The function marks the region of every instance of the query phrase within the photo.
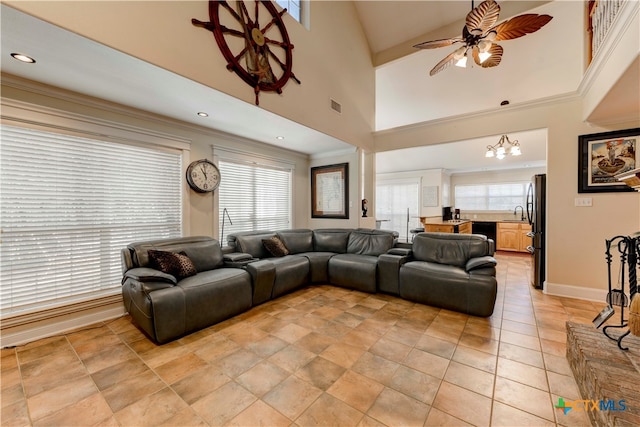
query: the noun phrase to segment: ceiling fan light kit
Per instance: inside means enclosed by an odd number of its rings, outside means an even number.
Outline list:
[[[500,160],[505,158],[507,155],[518,156],[522,154],[518,140],[510,141],[507,135],[502,135],[498,143],[492,146],[491,145],[487,146],[487,151],[484,157],[491,158],[495,157]],[[509,144],[505,147],[505,143]]]
[[[493,0],[486,0],[474,8],[472,0],[472,9],[466,18],[466,22],[463,28],[461,37],[428,41],[413,46],[422,50],[449,46],[458,43],[464,43],[464,45],[448,55],[432,68],[430,72],[431,77],[453,64],[459,67],[466,67],[468,57],[472,57],[475,63],[484,68],[494,67],[500,64],[503,52],[503,48],[495,42],[518,38],[537,31],[551,21],[552,17],[548,15],[528,14],[519,15],[497,25],[500,10],[500,6]]]

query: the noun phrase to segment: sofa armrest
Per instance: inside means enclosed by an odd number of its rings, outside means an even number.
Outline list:
[[[389,293],[395,295],[399,295],[399,274],[401,266],[410,259],[410,249],[407,254],[403,255],[390,254],[390,253],[380,255],[378,258],[378,290],[382,292]]]
[[[469,259],[466,264],[465,269],[468,272],[479,269],[486,268],[496,268],[497,262],[495,258],[491,256],[483,256]]]
[[[251,254],[240,252],[234,252],[232,253],[224,254],[224,266],[227,267],[237,268],[241,268],[245,267],[248,263],[254,262],[258,260],[257,258],[253,258]]]
[[[144,283],[151,282],[155,282],[168,283],[172,285],[177,285],[177,280],[175,276],[171,275],[155,269],[146,267],[138,267],[126,271],[123,276],[122,283],[124,283],[128,279],[132,279]]]
[[[409,248],[395,247],[393,248],[388,250],[386,254],[394,255],[405,256],[410,257],[412,254],[412,250]]]
[[[250,273],[252,280],[253,290],[252,305],[257,305],[265,302],[271,299],[273,288],[275,281],[275,266],[270,260],[257,260],[246,265],[246,271]]]

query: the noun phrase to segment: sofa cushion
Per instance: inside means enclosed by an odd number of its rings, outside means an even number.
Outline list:
[[[283,230],[276,232],[291,254],[295,254],[313,251],[313,231],[308,229],[295,229],[291,230]]]
[[[271,255],[275,257],[281,257],[289,254],[289,251],[282,241],[278,236],[274,236],[268,239],[263,239],[262,242],[264,246]]]
[[[262,243],[262,240],[269,239],[277,235],[273,232],[263,234],[257,234],[237,235],[235,239],[236,241],[236,249],[241,252],[247,253],[256,258],[268,258],[272,256]]]
[[[393,236],[387,233],[381,234],[358,231],[353,231],[349,236],[347,248],[347,252],[353,254],[376,256],[385,253],[393,247]]]
[[[150,265],[148,250],[159,250],[177,253],[183,252],[192,260],[198,272],[211,270],[219,267],[223,265],[223,255],[218,241],[208,236],[192,236],[172,239],[166,239],[133,243],[128,246],[134,266],[139,267],[146,267]]]
[[[489,248],[486,237],[482,235],[459,234],[449,233],[421,233],[416,235],[412,247],[413,257],[417,260],[455,266],[465,268],[468,259],[488,255]]]
[[[323,252],[346,253],[348,240],[351,230],[347,229],[320,229],[313,231],[313,235],[314,251]]]
[[[184,252],[176,253],[165,251],[149,250],[149,256],[152,266],[164,273],[172,275],[179,280],[197,274],[197,271],[195,266],[191,260]]]

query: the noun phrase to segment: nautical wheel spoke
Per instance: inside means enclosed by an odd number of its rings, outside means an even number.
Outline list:
[[[265,44],[264,49],[269,55],[272,58],[278,63],[283,70],[286,70],[286,65],[269,49]]]
[[[246,24],[251,28],[255,27],[254,26],[254,22],[251,19],[249,15],[248,11],[244,2],[239,2],[239,4],[242,9],[242,11],[246,20]]]
[[[235,19],[241,23],[245,23],[244,22],[242,19],[236,12],[226,1],[223,0],[218,3],[223,6]]]
[[[220,26],[221,33],[222,32],[231,35],[239,37],[244,38],[245,36],[244,32],[243,32],[233,29],[224,26]]]
[[[292,47],[291,46],[289,43],[281,42],[283,41],[273,40],[265,37],[265,45],[268,44],[279,46],[284,49],[288,49]]]

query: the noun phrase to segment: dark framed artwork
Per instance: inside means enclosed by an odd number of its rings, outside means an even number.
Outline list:
[[[313,167],[311,169],[312,218],[324,218],[345,219],[349,219],[348,198],[348,163],[342,163],[332,165]]]
[[[631,129],[578,136],[579,137],[578,180],[578,193],[611,192],[626,192],[635,190],[623,182],[616,180],[615,175],[640,167],[640,158],[637,153],[640,145],[640,128]]]

